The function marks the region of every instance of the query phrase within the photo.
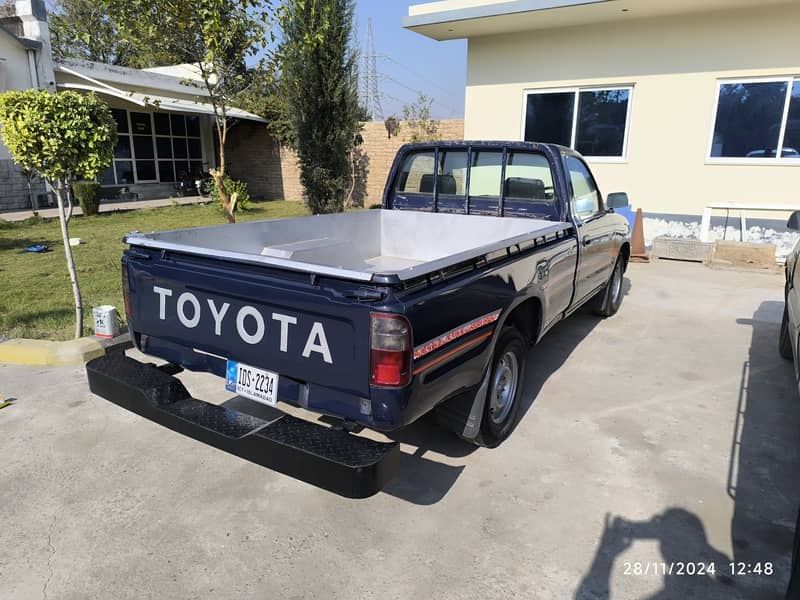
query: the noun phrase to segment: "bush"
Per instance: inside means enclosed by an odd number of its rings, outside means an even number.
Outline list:
[[[234,212],[249,212],[251,208],[250,198],[246,183],[229,177],[225,175],[224,184],[229,196],[232,197],[234,193],[238,194],[236,204],[234,208]],[[207,184],[207,191],[213,200],[215,208],[222,212],[223,210],[215,182],[212,178]]]
[[[97,215],[99,211],[101,185],[93,181],[80,181],[74,183],[72,187],[75,197],[79,203],[84,215],[86,216]]]

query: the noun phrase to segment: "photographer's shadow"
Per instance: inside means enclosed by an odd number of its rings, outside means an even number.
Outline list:
[[[613,578],[634,577],[661,578],[662,590],[638,600],[681,600],[687,598],[700,598],[707,600],[715,598],[736,599],[743,598],[729,574],[730,558],[709,544],[702,522],[695,514],[680,508],[671,508],[645,522],[629,521],[621,517],[606,517],[603,531],[592,565],[575,592],[574,600],[607,600],[611,598],[611,587]],[[657,562],[632,559],[626,564],[618,561],[619,556],[634,545],[637,540],[656,540],[659,544],[661,559]],[[713,563],[713,572],[707,567]]]

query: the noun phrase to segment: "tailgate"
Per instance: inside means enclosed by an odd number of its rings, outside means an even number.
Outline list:
[[[334,290],[311,284],[310,278],[292,279],[260,267],[180,255],[167,258],[162,254],[136,251],[126,253],[132,330],[227,359],[236,360],[305,382],[316,384],[365,397],[369,397],[369,307],[348,299]]]

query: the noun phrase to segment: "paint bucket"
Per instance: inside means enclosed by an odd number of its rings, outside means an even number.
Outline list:
[[[95,336],[105,338],[113,338],[119,335],[118,318],[116,308],[110,305],[102,305],[104,306],[94,307],[93,311]]]

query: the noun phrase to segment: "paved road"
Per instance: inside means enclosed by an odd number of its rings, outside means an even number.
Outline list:
[[[779,275],[711,270],[698,264],[662,263],[631,265],[621,314],[604,322],[583,313],[556,327],[532,353],[526,389],[527,414],[511,439],[497,450],[473,450],[423,421],[402,434],[403,471],[384,493],[363,501],[345,500],[179,436],[88,394],[82,370],[0,367],[0,393],[18,400],[0,413],[0,598],[137,598],[363,598],[686,599],[777,599],[786,584],[793,525],[800,494],[800,403],[789,364],[777,357],[776,343],[782,307],[782,283]],[[205,375],[188,375],[184,379],[195,395],[223,401],[222,382]],[[773,575],[730,575],[728,561],[773,562]],[[715,562],[716,576],[678,576],[679,562]],[[651,573],[636,576],[637,562]],[[673,576],[660,574],[673,563]]]

